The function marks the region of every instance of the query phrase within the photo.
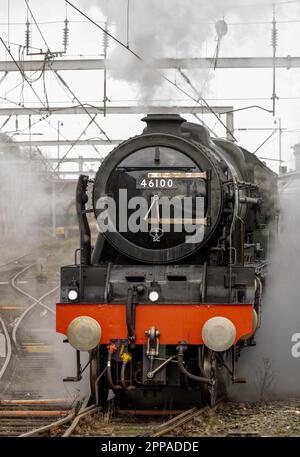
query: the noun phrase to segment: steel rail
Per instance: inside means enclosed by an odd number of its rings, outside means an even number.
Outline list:
[[[21,259],[22,258],[26,257],[29,253],[25,254],[21,256],[14,258],[2,264],[0,264],[0,268],[2,268]]]
[[[94,413],[99,412],[99,406],[92,405],[89,407],[84,409],[77,415],[68,429],[63,433],[62,437],[69,437],[73,432],[77,426],[80,420],[85,417]]]
[[[49,405],[60,404],[72,404],[74,400],[70,399],[64,399],[60,398],[62,399],[0,399],[0,408],[1,406],[30,405],[41,405],[45,404]]]
[[[99,411],[99,406],[94,404],[88,407],[85,406],[87,402],[83,402],[82,406],[78,413],[73,409],[71,413],[67,416],[59,420],[38,428],[25,433],[18,436],[23,437],[27,437],[39,435],[39,434],[50,431],[50,430],[61,426],[71,421],[72,421],[71,425],[59,436],[65,437],[69,437],[73,432],[81,419],[91,414],[93,414]]]
[[[0,371],[0,380],[1,380],[8,366],[11,359],[12,351],[12,349],[11,340],[5,324],[3,319],[0,316],[0,322],[6,339],[7,345],[7,352],[5,361]]]
[[[23,289],[18,286],[16,282],[17,278],[22,274],[34,266],[37,263],[33,263],[28,265],[16,274],[11,280],[11,286],[21,294],[33,301],[33,303],[28,307],[25,310],[19,317],[16,323],[13,328],[12,333],[12,339],[17,347],[17,341],[16,334],[20,324],[26,315],[38,304],[53,314],[56,312],[42,302],[42,300],[53,293],[57,290],[59,286],[57,286],[44,294],[38,299],[37,299]]]
[[[150,437],[162,437],[176,428],[186,424],[204,413],[209,411],[214,410],[221,404],[222,400],[219,400],[215,405],[202,407],[200,408],[194,407],[180,414],[166,422],[159,425],[153,429],[149,430],[142,434],[137,436]]]
[[[68,416],[46,425],[30,431],[19,435],[19,437],[29,437],[33,436],[38,435],[45,432],[57,427],[59,427],[64,424],[70,421],[75,418],[76,413],[74,408],[69,414]]]

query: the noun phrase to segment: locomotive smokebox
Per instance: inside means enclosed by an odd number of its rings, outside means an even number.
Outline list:
[[[88,316],[79,316],[71,321],[68,327],[67,331],[67,335],[69,343],[76,349],[80,351],[89,351],[95,348],[99,344],[102,334],[102,330],[98,322],[94,319]]]

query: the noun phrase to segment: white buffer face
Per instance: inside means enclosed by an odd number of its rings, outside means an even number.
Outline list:
[[[224,351],[230,348],[233,344],[235,340],[236,336],[236,329],[232,321],[224,317],[214,317],[206,321],[202,329],[202,338],[205,345],[210,349],[214,351]]]
[[[76,349],[82,351],[87,351],[91,350],[96,347],[99,343],[102,335],[102,331],[101,327],[98,322],[94,319],[90,317],[86,316],[79,316],[71,321],[68,327],[67,331],[67,335],[69,343]]]

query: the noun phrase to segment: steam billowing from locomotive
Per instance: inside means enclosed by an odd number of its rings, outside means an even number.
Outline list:
[[[164,81],[155,69],[154,60],[164,57],[174,58],[201,57],[207,54],[205,50],[206,40],[216,38],[215,22],[223,18],[231,22],[250,21],[252,17],[257,19],[258,7],[261,17],[267,12],[270,18],[272,13],[271,5],[266,4],[265,0],[234,0],[230,1],[214,0],[210,1],[202,0],[133,0],[129,2],[122,0],[101,0],[97,1],[81,0],[81,4],[96,18],[98,8],[107,19],[109,29],[121,41],[142,57],[142,63],[125,49],[109,41],[110,76],[117,80],[125,81],[137,89],[138,98],[144,101],[153,100],[156,95],[166,98],[172,92],[180,96],[179,92]],[[258,55],[257,41],[253,42],[253,35],[244,28],[229,27],[228,34],[222,41],[222,54],[227,48],[227,43],[231,56],[235,41],[247,42],[248,47],[252,42],[255,47],[253,54]],[[207,69],[190,69],[190,76],[200,94],[206,95],[209,90],[209,80],[215,76]],[[185,87],[185,82],[177,71],[174,77],[173,71],[166,73],[172,81],[176,81],[180,87]],[[260,28],[256,25],[255,34],[256,39],[266,43],[265,32],[260,36]],[[214,54],[214,49],[209,53]],[[163,92],[158,89],[163,88]]]
[[[299,396],[300,336],[299,289],[299,278],[300,274],[299,257],[298,229],[300,221],[299,192],[299,180],[297,176],[290,178],[282,181],[280,196],[281,209],[279,238],[276,243],[273,250],[267,278],[267,289],[263,301],[262,325],[257,334],[256,338],[257,346],[252,350],[248,350],[242,354],[239,366],[240,373],[248,379],[246,388],[235,386],[231,390],[232,397],[244,400],[259,400],[282,399],[288,396]]]

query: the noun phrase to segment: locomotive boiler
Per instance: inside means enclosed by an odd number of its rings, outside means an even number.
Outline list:
[[[187,121],[178,115],[156,115],[141,119],[147,124],[142,133],[121,143],[104,159],[93,181],[87,176],[80,176],[75,194],[80,233],[80,246],[74,264],[61,268],[61,296],[56,308],[57,331],[67,336],[68,342],[77,350],[77,376],[68,380],[79,380],[81,376],[80,351],[89,351],[91,390],[94,397],[102,406],[106,405],[109,388],[113,391],[120,406],[135,408],[169,408],[183,404],[214,403],[229,375],[233,383],[246,381],[237,375],[236,363],[242,349],[255,344],[255,333],[260,325],[264,280],[272,241],[276,233],[277,217],[277,176],[253,154],[227,140],[211,138],[207,128]],[[91,246],[91,233],[87,218],[87,212],[94,212],[99,231],[94,247]],[[88,202],[87,187],[92,185],[92,202]]]

